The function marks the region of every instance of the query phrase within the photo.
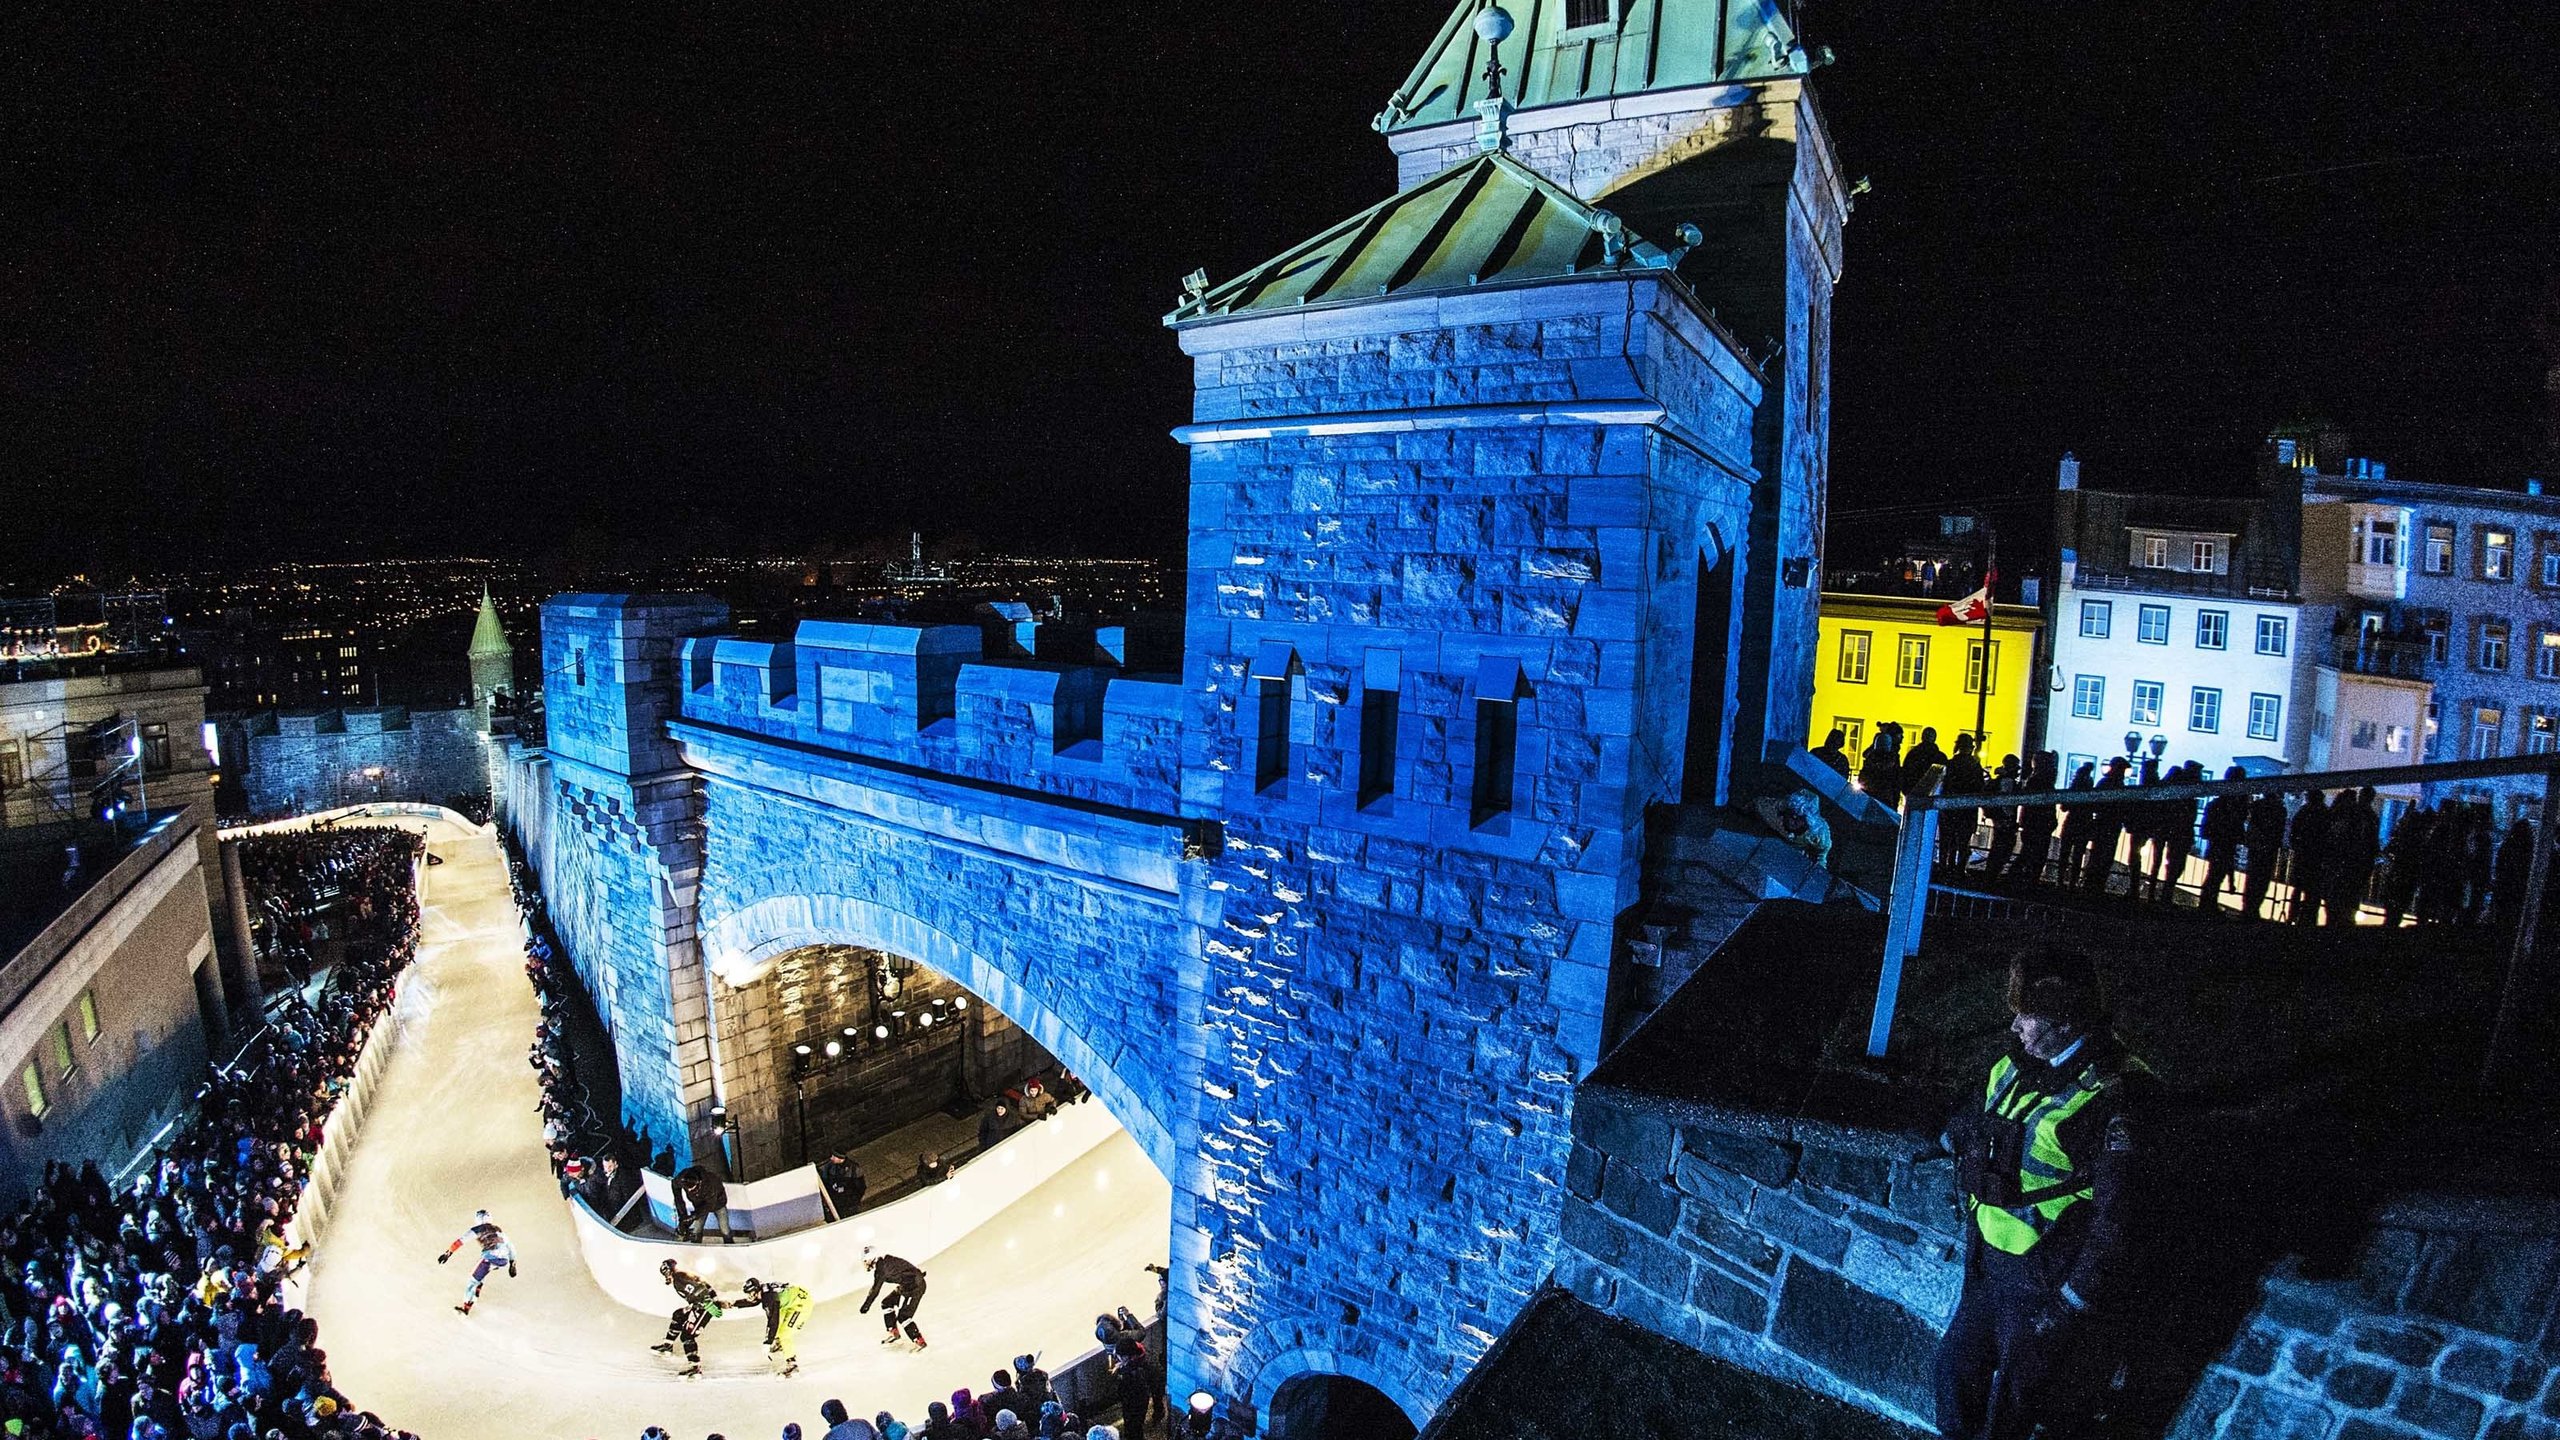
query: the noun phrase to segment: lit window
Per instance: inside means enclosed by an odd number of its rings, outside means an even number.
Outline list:
[[[2169,541],[2165,536],[2145,536],[2142,565],[2146,568],[2167,568],[2169,564]]]
[[[1985,680],[1984,649],[1985,641],[1975,640],[1968,643],[1967,668],[1964,692],[1968,694],[1984,693]],[[1991,661],[1990,692],[1996,694],[1997,641],[1991,643],[1990,657]]]
[[[2425,572],[2436,576],[2452,573],[2455,542],[2453,526],[2431,525],[2426,528]]]
[[[49,1104],[40,1069],[34,1061],[28,1061],[22,1070],[22,1082],[30,1116],[40,1118],[48,1112]]]
[[[1832,727],[1843,731],[1843,752],[1854,756],[1864,750],[1864,722],[1862,718],[1835,716],[1832,721]]]
[[[2196,572],[2209,574],[2218,572],[2220,555],[2218,540],[2199,539],[2192,542],[2191,552],[2192,568]]]
[[[2137,638],[2140,643],[2164,645],[2168,643],[2170,626],[2170,611],[2168,606],[2146,604],[2139,607]]]
[[[2509,637],[2510,633],[2508,625],[2502,622],[2485,622],[2481,628],[2478,663],[2481,670],[2504,671],[2507,666]]]
[[[2475,708],[2471,737],[2469,758],[2479,760],[2498,758],[2501,749],[2503,725],[2503,711],[2499,708],[2483,705]]]
[[[2281,699],[2275,695],[2255,692],[2250,699],[2247,732],[2252,740],[2273,741],[2280,739]],[[2360,748],[2371,748],[2371,740],[2369,736],[2356,742]],[[2371,730],[2369,723],[2358,727],[2360,733]]]
[[[2513,539],[2510,531],[2491,529],[2484,530],[2482,538],[2481,579],[2505,582],[2512,577]]]
[[[2560,587],[2560,551],[2546,551],[2542,556],[2540,562],[2541,584],[2546,587]]]
[[[2396,567],[2400,562],[2400,536],[2398,520],[2391,518],[2374,517],[2367,521],[2365,543],[2365,561],[2368,565]]]
[[[2560,679],[2560,631],[2544,630],[2539,636],[2535,654],[2534,673],[2540,679]]]
[[[2228,628],[2228,612],[2208,610],[2198,612],[2196,642],[2199,649],[2222,650],[2227,648]]]
[[[2218,688],[2196,687],[2192,690],[2188,728],[2199,733],[2218,733],[2222,693]]]
[[[94,1042],[99,1036],[101,1028],[96,998],[93,990],[84,990],[78,1002],[78,1011],[84,1041]]]
[[[2408,747],[2409,732],[2407,728],[2396,725],[2386,725],[2384,729],[2383,741],[2386,753],[2395,754],[2405,753]]]
[[[1838,679],[1845,683],[1865,683],[1868,678],[1872,644],[1871,631],[1845,631],[1841,634]]]
[[[1928,654],[1929,642],[1925,637],[1903,636],[1899,642],[1897,669],[1897,685],[1904,688],[1925,688],[1927,681]]]
[[[2162,682],[2137,680],[2132,683],[2130,698],[2130,723],[2138,725],[2159,725],[2165,688]]]
[[[66,1078],[72,1074],[75,1064],[70,1022],[66,1020],[57,1023],[50,1036],[55,1069],[58,1076]]]
[[[2287,654],[2289,624],[2283,616],[2261,615],[2256,619],[2256,652],[2261,655],[2281,657]]]
[[[2552,753],[2555,747],[2555,718],[2550,712],[2538,710],[2530,713],[2525,736],[2525,751],[2530,754],[2543,754]]]
[[[2073,705],[2072,712],[2075,718],[2102,719],[2103,708],[2104,678],[2100,676],[2076,675],[2074,681]]]
[[[2111,602],[2099,600],[2084,600],[2081,605],[2079,634],[2084,638],[2108,638],[2111,633]]]

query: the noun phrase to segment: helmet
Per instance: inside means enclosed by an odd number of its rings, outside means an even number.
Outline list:
[[[750,1276],[744,1280],[742,1286],[743,1292],[750,1301],[756,1300],[761,1294],[765,1288],[764,1283],[759,1278]]]
[[[2105,987],[2093,959],[2084,952],[2059,946],[2041,946],[2024,951],[2012,959],[2006,997],[2013,1012],[2051,1020],[2083,1028],[2103,1027],[2111,1016]]]
[[[672,1276],[677,1270],[677,1261],[671,1257],[662,1260],[659,1270],[662,1275]]]
[[[878,1262],[878,1257],[873,1247],[865,1246],[861,1252],[861,1257],[864,1268],[868,1270],[875,1268]]]

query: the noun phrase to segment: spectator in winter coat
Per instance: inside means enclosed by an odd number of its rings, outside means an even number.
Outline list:
[[[2288,811],[2282,795],[2270,792],[2253,798],[2246,815],[2245,842],[2247,848],[2243,911],[2249,918],[2260,918],[2265,898],[2280,869],[2284,838],[2288,828]]]
[[[2238,855],[2246,835],[2248,797],[2234,794],[2213,797],[2204,808],[2201,828],[2209,864],[2200,903],[2206,917],[2221,916],[2220,895],[2238,869]],[[2226,782],[2246,779],[2246,773],[2239,765],[2231,765],[2222,777]]]
[[[1844,749],[1846,738],[1846,729],[1835,727],[1828,732],[1823,744],[1810,752],[1812,757],[1845,777],[1849,775],[1851,770],[1850,760]]]

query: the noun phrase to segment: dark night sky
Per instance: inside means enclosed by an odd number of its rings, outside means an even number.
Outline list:
[[[388,553],[805,547],[919,527],[1016,547],[1173,554],[1180,542],[1188,367],[1158,320],[1195,264],[1222,278],[1386,194],[1393,168],[1367,124],[1445,13],[1439,0],[1274,9],[1218,3],[1037,6],[956,0],[921,26],[838,5],[825,23],[663,24],[428,7],[290,5],[109,24],[90,6],[24,7],[0,41],[0,379],[0,582],[65,567]],[[1934,5],[1818,0],[1804,28],[1841,57],[1819,80],[1847,173],[1875,180],[1852,222],[1835,351],[1835,506],[2042,490],[2060,449],[2077,448],[2094,483],[2239,475],[2250,439],[2292,415],[2328,415],[2408,476],[2510,484],[2536,462],[2545,421],[2536,333],[2560,237],[2560,5]]]

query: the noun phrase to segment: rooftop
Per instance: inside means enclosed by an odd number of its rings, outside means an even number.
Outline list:
[[[1706,85],[1743,83],[1804,76],[1814,64],[1776,3],[1764,0],[1510,0],[1503,8],[1517,22],[1512,34],[1495,47],[1503,70],[1502,95],[1521,110]],[[1475,26],[1480,0],[1460,0],[1422,58],[1373,123],[1385,133],[1474,118],[1477,101],[1487,98],[1485,45]],[[1596,12],[1599,23],[1573,23]]]
[[[12,973],[22,952],[67,913],[93,901],[102,912],[116,897],[100,887],[127,857],[146,847],[160,852],[189,830],[179,823],[187,813],[180,807],[134,816],[121,826],[86,820],[0,830],[0,1014],[41,975],[41,966],[28,975]],[[78,846],[78,869],[70,870],[68,847]]]
[[[1233,278],[1190,295],[1165,319],[1170,326],[1332,303],[1415,296],[1551,281],[1582,275],[1655,272],[1668,278],[1684,250],[1667,251],[1624,230],[1615,216],[1587,205],[1504,152],[1477,154]]]

